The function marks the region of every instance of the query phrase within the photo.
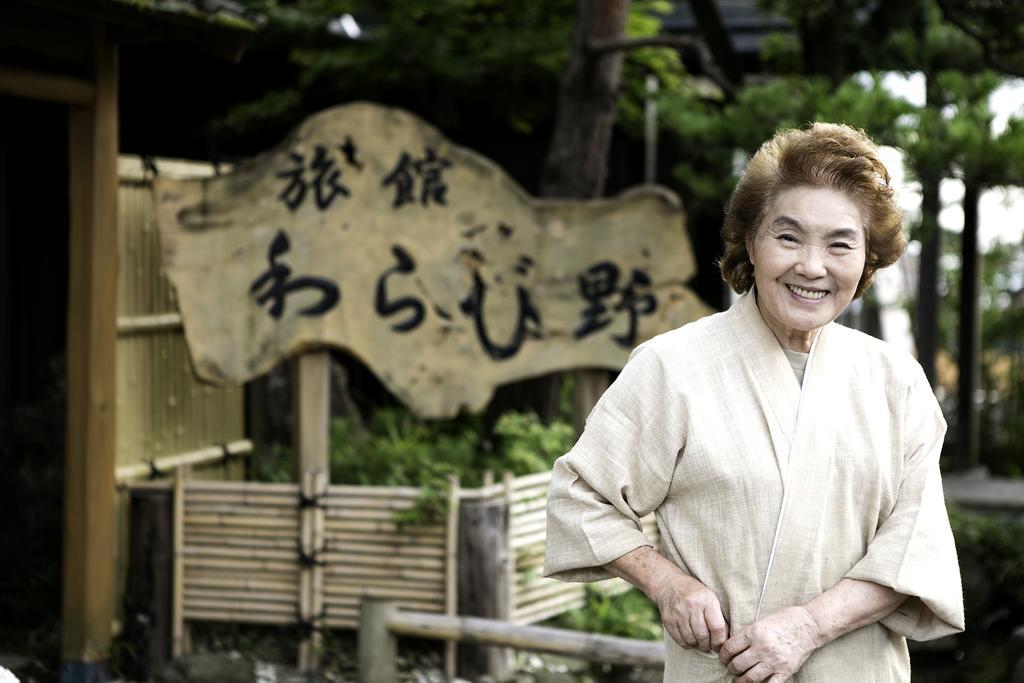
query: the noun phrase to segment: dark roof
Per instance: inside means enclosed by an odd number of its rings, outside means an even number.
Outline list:
[[[740,53],[759,53],[763,38],[773,33],[794,34],[794,26],[785,18],[765,11],[759,8],[756,0],[715,0],[724,24],[730,35],[735,50]],[[699,30],[689,4],[686,0],[674,0],[672,11],[662,16],[662,29],[665,33],[679,35],[699,34]]]
[[[218,26],[222,28],[249,31],[256,29],[262,22],[262,18],[257,14],[248,10],[235,0],[100,0],[102,4],[119,6],[122,11],[129,10],[137,12],[141,15],[150,15],[153,19],[178,20]]]
[[[0,0],[0,21],[4,20],[2,10],[24,8],[23,16],[36,15],[43,21],[49,16],[66,18],[71,26],[79,18],[97,19],[106,23],[114,29],[112,33],[116,42],[123,44],[147,44],[177,41],[193,45],[206,52],[235,61],[239,59],[249,38],[265,22],[263,17],[248,10],[236,0]]]

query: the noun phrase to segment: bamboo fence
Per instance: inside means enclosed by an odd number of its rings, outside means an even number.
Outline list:
[[[435,525],[415,526],[396,522],[396,513],[412,509],[420,493],[419,488],[327,485],[322,475],[307,475],[301,485],[189,479],[185,472],[174,479],[174,578],[172,639],[176,654],[188,649],[187,621],[206,621],[295,626],[304,631],[299,654],[307,659],[318,646],[321,628],[356,629],[359,625],[361,599],[367,597],[392,600],[403,610],[457,616],[457,553],[459,500],[503,500],[509,507],[509,527],[505,539],[510,561],[508,622],[530,625],[584,605],[584,585],[542,578],[546,520],[546,500],[551,473],[505,478],[495,485],[490,477],[480,489],[460,489],[456,478],[450,482],[448,519]],[[614,593],[628,589],[626,582],[616,579],[599,584],[605,592]],[[641,521],[648,537],[657,544],[658,532],[652,516]],[[151,487],[164,484],[148,482],[131,485]]]
[[[547,472],[505,480],[506,499],[509,505],[509,556],[514,558],[514,576],[510,583],[511,592],[509,621],[522,625],[537,623],[571,610],[581,608],[585,603],[585,584],[562,582],[542,576],[546,537],[546,502],[551,473]],[[607,594],[617,594],[628,590],[629,585],[620,578],[594,584]],[[649,540],[657,545],[660,539],[654,515],[641,519],[642,529]]]

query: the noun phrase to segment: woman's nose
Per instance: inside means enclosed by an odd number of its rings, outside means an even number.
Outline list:
[[[798,273],[806,277],[811,278],[821,277],[825,275],[824,256],[824,249],[814,245],[805,245],[801,252],[795,268]]]

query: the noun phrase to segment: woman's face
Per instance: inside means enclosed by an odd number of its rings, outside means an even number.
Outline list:
[[[753,267],[759,307],[764,318],[784,347],[806,352],[816,331],[835,319],[852,301],[864,269],[866,254],[865,236],[861,212],[857,204],[845,193],[831,188],[805,186],[787,189],[778,194],[770,204],[764,221],[746,246]]]

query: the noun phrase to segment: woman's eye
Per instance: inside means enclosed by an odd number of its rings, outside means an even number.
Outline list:
[[[787,234],[783,234],[777,238],[781,241],[792,243],[797,243],[797,239],[792,235]]]
[[[848,250],[852,249],[851,244],[838,242],[839,243],[833,243],[830,247],[844,250]]]

